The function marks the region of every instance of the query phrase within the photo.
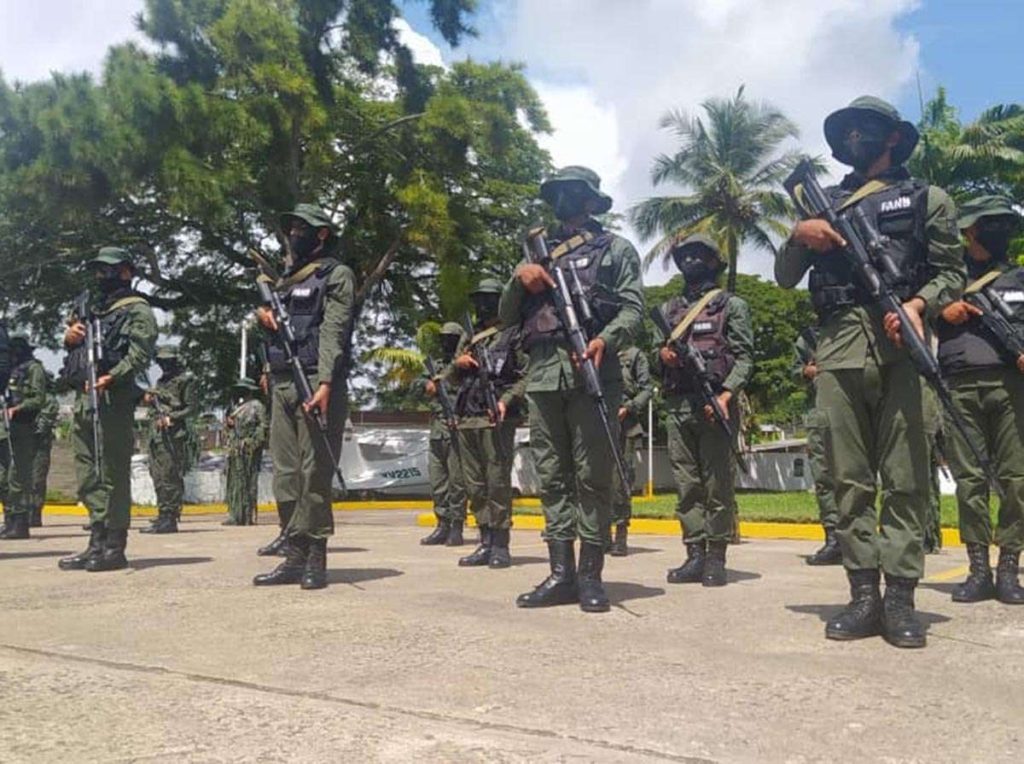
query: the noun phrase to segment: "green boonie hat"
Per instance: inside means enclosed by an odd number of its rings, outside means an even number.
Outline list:
[[[124,263],[131,265],[133,264],[133,258],[130,252],[123,248],[110,246],[106,246],[99,249],[98,255],[88,262],[88,266],[99,265],[118,265]]]
[[[9,335],[9,341],[10,345],[21,344],[31,347],[31,342],[29,336],[22,332],[17,332]]]
[[[704,234],[699,234],[690,235],[675,242],[671,248],[671,254],[674,256],[686,249],[692,247],[702,247],[710,251],[720,263],[726,264],[726,260],[717,243],[710,237]]]
[[[440,334],[445,335],[461,336],[464,330],[457,322],[446,322],[441,326]]]
[[[602,214],[611,209],[613,201],[611,197],[600,190],[600,178],[597,173],[590,169],[582,166],[567,166],[556,171],[554,175],[543,182],[540,187],[540,198],[550,205],[553,205],[558,183],[582,183],[600,204],[595,214]]]
[[[156,360],[175,360],[179,358],[178,350],[176,346],[164,345],[157,348],[155,356]]]
[[[963,230],[970,227],[982,217],[999,217],[1010,216],[1019,221],[1019,215],[1013,207],[1012,201],[1007,197],[999,195],[986,195],[974,198],[964,203],[960,207],[958,221],[958,229]]]
[[[290,212],[283,213],[280,217],[280,223],[282,228],[287,230],[290,220],[294,218],[300,219],[309,225],[315,228],[319,228],[324,227],[328,228],[332,236],[336,235],[335,227],[330,219],[326,216],[322,210],[315,205],[306,203],[300,203]]]
[[[853,160],[842,143],[851,122],[866,114],[882,116],[891,122],[894,128],[900,131],[900,140],[892,150],[892,161],[894,165],[903,164],[911,155],[919,139],[918,129],[911,123],[902,119],[897,109],[886,101],[873,96],[862,96],[857,98],[846,107],[838,110],[826,117],[824,124],[824,135],[835,159],[844,164],[852,165]]]
[[[485,278],[480,281],[476,288],[470,292],[470,296],[481,294],[501,294],[503,290],[503,284],[495,278]]]
[[[231,390],[245,390],[255,392],[261,392],[261,390],[257,383],[250,378],[245,377],[238,380],[231,385]]]

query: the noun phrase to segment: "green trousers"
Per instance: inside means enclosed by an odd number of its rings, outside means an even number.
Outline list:
[[[511,472],[513,464],[515,423],[505,422],[501,426],[460,429],[458,433],[465,487],[470,507],[478,525],[496,529],[511,528],[512,502]]]
[[[994,466],[1005,496],[999,507],[997,527],[994,534],[990,517],[988,481],[956,430],[950,426],[946,428],[950,466],[956,480],[960,534],[964,543],[993,544],[1013,552],[1024,550],[1024,376],[1014,369],[978,371],[956,375],[949,380],[955,402],[967,421],[972,442],[987,453]]]
[[[35,504],[31,507],[35,512],[42,508],[45,501],[48,477],[51,461],[51,455],[53,440],[53,431],[47,428],[45,432],[37,433],[37,447],[31,470],[32,488],[32,494]]]
[[[439,519],[454,522],[464,522],[466,517],[466,490],[459,448],[453,447],[452,434],[445,429],[444,435],[429,439],[428,470],[435,515]]]
[[[243,449],[228,453],[226,468],[226,487],[225,494],[229,517],[238,525],[248,525],[255,524],[256,520],[258,493],[258,481],[263,454],[263,446],[253,449]]]
[[[134,392],[127,390],[115,390],[103,396],[100,408],[100,421],[102,433],[102,473],[96,473],[93,456],[93,422],[86,410],[86,396],[77,393],[71,439],[78,483],[78,499],[89,509],[90,523],[100,523],[113,530],[130,528],[131,490],[131,458],[134,448],[134,414],[136,399]]]
[[[613,525],[628,524],[632,516],[632,496],[636,478],[637,454],[642,444],[643,436],[626,436],[620,426],[619,435],[619,446],[626,472],[630,483],[628,487],[623,485],[617,469],[613,467],[612,474],[614,497],[611,522]]]
[[[327,538],[334,533],[334,521],[331,503],[333,491],[334,465],[313,420],[304,413],[294,384],[289,376],[274,378],[271,411],[270,448],[274,466],[274,493],[277,504],[294,503],[295,509],[286,531],[288,535],[305,535],[315,538]],[[347,386],[336,382],[332,387],[328,410],[327,426],[329,443],[336,457],[340,458],[347,408]]]
[[[829,470],[824,423],[826,418],[819,416],[817,408],[811,414],[807,437],[808,461],[811,469],[821,525],[828,530],[838,527],[839,513],[836,501],[834,484]]]
[[[11,423],[9,435],[10,452],[10,461],[7,473],[7,509],[10,514],[30,513],[36,503],[32,471],[39,445],[34,421],[20,422],[16,420]]]
[[[686,542],[717,541],[728,541],[732,538],[736,513],[735,491],[736,467],[728,437],[721,427],[707,420],[700,410],[694,411],[690,404],[669,399],[666,403],[667,412],[668,450],[678,496],[676,513]],[[729,415],[735,422],[738,415],[737,406],[731,405]]]
[[[10,447],[9,434],[4,431],[2,439],[0,437],[0,499],[4,504],[5,511],[9,513],[8,500],[8,488],[9,482],[8,477],[10,469]]]
[[[545,538],[550,541],[572,541],[578,536],[585,543],[603,546],[609,528],[613,498],[611,472],[615,469],[612,453],[591,398],[580,388],[565,390],[528,393],[531,446],[540,486],[540,496],[545,517]],[[620,405],[622,391],[621,384],[606,384],[604,391],[613,437],[617,437],[618,423],[615,413]]]
[[[908,358],[882,367],[870,360],[865,369],[821,371],[817,378],[817,404],[822,416],[839,514],[838,535],[846,569],[879,569],[892,576],[919,579],[924,573],[924,528],[927,517],[931,461],[926,430],[936,431],[935,421],[925,422],[922,388],[924,384]],[[880,515],[876,508],[877,478],[881,479],[882,497]]]
[[[180,518],[184,495],[184,479],[188,466],[188,451],[185,432],[168,431],[166,435],[157,434],[149,440],[149,470],[156,496],[159,514]]]

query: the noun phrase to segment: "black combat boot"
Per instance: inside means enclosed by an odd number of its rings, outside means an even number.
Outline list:
[[[721,587],[726,585],[727,581],[726,568],[726,552],[729,541],[709,541],[707,545],[707,553],[701,582],[704,587]]]
[[[628,552],[628,525],[626,522],[616,523],[614,539],[611,544],[608,552],[611,556],[622,557],[627,556]]]
[[[674,584],[697,583],[702,581],[705,566],[706,554],[704,541],[685,542],[687,557],[685,562],[679,567],[668,571],[667,582]]]
[[[270,573],[260,574],[254,577],[253,584],[257,586],[269,586],[301,583],[306,573],[306,564],[310,546],[310,538],[302,534],[287,537],[284,546],[285,559]],[[324,553],[324,561],[326,558],[326,547]]]
[[[879,586],[880,574],[877,569],[847,570],[851,600],[846,608],[827,622],[825,634],[827,639],[840,640],[855,640],[875,636],[881,633],[882,623],[882,600]]]
[[[820,566],[837,565],[842,564],[842,554],[835,528],[824,527],[825,535],[825,544],[812,555],[806,559],[806,564],[813,566]]]
[[[447,537],[445,541],[445,545],[451,547],[464,545],[463,532],[463,526],[464,524],[462,520],[456,520],[451,522]]]
[[[926,643],[926,633],[924,625],[916,615],[914,604],[914,590],[917,584],[917,579],[885,575],[886,587],[883,603],[883,614],[882,621],[884,638],[892,645],[903,648],[917,648],[924,647]]]
[[[30,513],[30,527],[37,528],[42,526],[42,519],[43,507],[40,505],[32,509]]]
[[[439,517],[436,524],[432,532],[420,540],[420,544],[427,546],[442,545],[446,542],[450,528],[450,521]]]
[[[491,553],[492,537],[493,532],[491,528],[487,526],[480,526],[480,538],[479,543],[472,553],[459,559],[458,565],[463,567],[472,566],[484,566],[488,565]]]
[[[1001,548],[997,565],[996,588],[996,596],[999,602],[1004,604],[1017,605],[1024,604],[1024,589],[1019,584],[1019,563],[1020,551],[1014,552]]]
[[[585,612],[607,612],[610,608],[610,603],[604,588],[602,580],[602,575],[604,560],[604,550],[602,545],[590,544],[581,541],[579,564],[577,576],[578,597],[580,609]]]
[[[492,540],[489,560],[488,564],[490,568],[507,568],[511,566],[511,560],[509,548],[510,538],[510,529],[506,528],[504,529],[494,529],[492,532]]]
[[[306,559],[304,572],[300,584],[301,588],[305,590],[321,589],[327,587],[326,563],[327,549],[327,539],[323,538],[309,539],[309,550]]]
[[[157,522],[147,528],[140,529],[140,533],[147,534],[164,534],[177,533],[178,529],[176,517],[172,513],[161,512],[158,517]]]
[[[92,523],[90,527],[90,535],[87,548],[79,554],[60,559],[57,566],[62,570],[84,570],[89,560],[102,555],[106,534],[104,523]]]
[[[516,603],[518,607],[531,608],[568,604],[579,601],[578,595],[573,541],[548,541],[551,574],[540,584],[530,592],[522,594],[518,597]]]
[[[129,567],[125,552],[128,533],[128,529],[107,529],[102,552],[100,555],[91,557],[85,564],[85,569],[90,572],[101,572],[119,570]]]
[[[962,603],[973,603],[993,599],[996,595],[996,591],[993,581],[993,575],[989,558],[989,549],[987,544],[973,543],[966,543],[969,565],[969,574],[965,581],[954,589],[952,593],[952,601]]]
[[[29,528],[30,514],[27,512],[11,513],[0,534],[0,539],[9,540],[24,540],[30,538],[30,532]]]
[[[288,537],[286,531],[294,511],[295,506],[294,502],[278,503],[279,527],[280,529],[279,534],[271,543],[259,549],[257,553],[260,556],[285,556]]]

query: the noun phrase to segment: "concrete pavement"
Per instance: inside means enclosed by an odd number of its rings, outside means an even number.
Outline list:
[[[994,603],[954,605],[947,596],[963,565],[962,548],[928,558],[930,581],[919,589],[918,603],[931,625],[928,649],[902,652],[877,639],[841,644],[823,640],[823,621],[846,601],[845,577],[839,568],[808,568],[801,559],[817,545],[802,541],[752,541],[730,550],[731,585],[719,590],[664,584],[664,571],[682,558],[677,537],[638,536],[634,555],[606,563],[612,613],[586,616],[573,606],[540,611],[517,610],[513,598],[546,576],[546,550],[535,530],[513,533],[514,568],[503,571],[457,568],[454,560],[471,549],[421,548],[414,512],[337,512],[338,534],[331,543],[331,587],[321,592],[251,587],[251,576],[270,567],[253,551],[273,536],[273,527],[227,528],[206,520],[188,520],[178,536],[130,536],[131,570],[112,573],[61,572],[55,560],[85,545],[79,518],[55,518],[29,542],[0,542],[0,760],[5,761],[773,761],[1017,761],[1024,741],[1024,612]]]

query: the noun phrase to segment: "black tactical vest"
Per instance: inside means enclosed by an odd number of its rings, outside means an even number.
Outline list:
[[[583,327],[591,337],[596,336],[616,315],[620,307],[619,299],[598,280],[600,265],[613,240],[613,234],[602,231],[596,234],[591,233],[583,243],[553,260],[550,267],[565,270],[567,283],[572,286],[571,275],[567,269],[575,269],[595,319],[595,325]],[[538,295],[529,295],[525,302],[525,318],[522,328],[523,343],[526,349],[540,343],[561,341],[564,336],[561,322],[548,295],[543,293]],[[559,242],[551,241],[548,245],[553,251]],[[584,317],[579,316],[581,323]]]
[[[291,317],[291,324],[297,342],[294,351],[306,372],[315,372],[318,366],[320,326],[323,321],[328,279],[333,269],[339,265],[338,261],[328,260],[302,281],[292,285],[281,295],[282,302]],[[284,372],[290,370],[286,359],[285,351],[276,339],[268,346],[267,357],[272,372]]]
[[[487,347],[490,360],[492,364],[491,377],[498,398],[518,380],[516,348],[521,341],[521,332],[515,327],[509,327],[498,332],[493,338],[486,338],[482,342],[492,341]],[[475,371],[470,373],[462,372],[455,405],[459,417],[475,417],[488,415],[483,382]],[[516,418],[520,412],[509,409],[506,413],[506,419]]]
[[[726,339],[726,307],[731,295],[724,291],[714,297],[698,315],[689,328],[684,338],[692,344],[704,358],[711,383],[716,391],[720,391],[724,382],[735,365],[735,358]],[[678,368],[663,366],[663,390],[668,395],[690,395],[699,393],[699,386],[690,369],[685,365]],[[678,325],[691,307],[686,298],[678,297],[662,305],[662,311],[671,327]]]
[[[937,323],[939,340],[938,357],[943,372],[953,374],[973,370],[1007,366],[1015,367],[1016,359],[1009,356],[994,334],[987,329],[979,317],[973,317],[963,324],[953,325],[941,320]],[[989,288],[998,293],[1014,312],[1016,320],[1012,323],[1024,328],[1024,269],[1019,267],[1008,271],[990,284]]]
[[[100,340],[102,347],[102,356],[97,365],[97,377],[105,374],[115,367],[126,355],[130,346],[130,339],[122,331],[129,314],[126,305],[101,315],[99,320]],[[88,380],[87,360],[88,350],[85,342],[69,350],[65,358],[61,373],[62,379],[81,391]],[[146,301],[141,295],[127,295],[114,300],[109,304],[115,304],[119,301],[131,297]]]
[[[885,251],[903,275],[899,283],[889,283],[901,300],[906,300],[912,296],[932,277],[927,260],[928,248],[926,231],[928,184],[916,179],[906,179],[894,183],[858,201],[854,206],[862,210],[887,242]],[[833,253],[815,258],[808,282],[813,307],[822,319],[850,306],[868,304],[871,298],[855,277],[845,257]],[[833,187],[827,190],[835,209],[854,192],[840,187]]]

